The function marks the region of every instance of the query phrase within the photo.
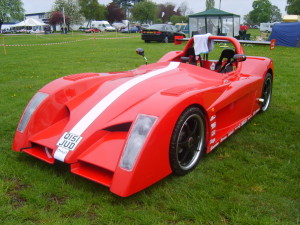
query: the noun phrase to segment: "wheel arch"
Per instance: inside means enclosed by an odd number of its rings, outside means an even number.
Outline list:
[[[173,102],[166,100],[166,102],[170,102],[163,107],[149,107],[149,103],[150,99],[148,99],[147,104],[138,112],[151,115],[158,115],[155,113],[162,113],[162,119],[153,127],[153,131],[149,135],[148,140],[139,155],[132,171],[127,171],[119,167],[117,167],[113,180],[111,188],[111,192],[117,193],[122,196],[127,196],[136,192],[154,183],[172,173],[171,164],[170,166],[169,150],[172,133],[179,117],[188,107],[195,107],[199,108],[205,117],[206,133],[205,146],[204,153],[206,153],[208,131],[208,113],[203,106],[196,101],[196,99],[190,96],[191,97],[178,100],[173,99]],[[151,103],[156,102],[157,99],[152,96]],[[157,111],[154,109],[161,108]]]
[[[268,69],[266,74],[269,74],[267,73],[271,74],[272,80],[273,82],[273,70],[274,69],[270,68]],[[265,76],[266,76],[266,75],[265,74]]]

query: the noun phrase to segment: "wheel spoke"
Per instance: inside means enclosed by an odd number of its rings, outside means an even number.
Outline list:
[[[179,142],[178,145],[181,149],[182,148],[188,147],[188,140],[184,140],[184,141]]]
[[[185,166],[189,164],[198,150],[198,146],[199,142],[201,139],[199,132],[199,127],[200,125],[198,120],[194,118],[191,118],[191,119],[185,122],[183,131],[182,132],[178,142],[178,150],[179,148],[178,154],[178,158],[182,166]]]
[[[191,152],[190,150],[192,150],[190,148],[186,148],[184,152],[183,150],[183,155],[180,161],[182,165],[184,165],[188,163],[187,160],[187,159]]]
[[[190,135],[192,131],[188,122],[187,122],[184,124],[187,132],[186,131],[187,135],[187,136],[191,136]]]
[[[198,123],[195,119],[194,124],[194,126],[191,132],[191,136],[194,136],[192,137],[196,136],[197,132],[199,125],[198,127]]]
[[[194,136],[196,133],[198,128],[198,124],[196,120],[191,120],[193,121],[188,121],[185,123],[185,127],[187,131],[187,136]]]
[[[200,136],[196,136],[195,139],[195,146],[194,144],[195,151],[199,151],[198,146],[201,139],[201,137]]]

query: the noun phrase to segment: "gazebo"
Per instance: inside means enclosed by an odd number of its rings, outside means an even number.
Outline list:
[[[213,35],[237,36],[239,35],[240,20],[240,16],[232,13],[227,12],[214,8],[208,10],[187,16],[189,17],[189,33],[191,38],[194,33],[200,34],[209,33]]]
[[[27,30],[30,29],[38,30],[43,31],[43,26],[44,26],[48,25],[46,24],[45,23],[38,20],[31,18],[29,18],[25,20],[12,26],[13,27],[23,27],[27,29]]]

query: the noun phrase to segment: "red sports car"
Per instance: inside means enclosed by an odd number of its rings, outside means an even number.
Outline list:
[[[91,29],[87,29],[86,28],[85,33],[96,33],[100,32],[100,30],[96,28],[89,28]]]
[[[270,104],[274,71],[272,60],[268,58],[245,56],[241,45],[236,39],[228,37],[210,36],[209,40],[226,41],[231,42],[232,49],[225,49],[218,60],[208,60],[208,54],[194,56],[194,38],[190,39],[182,51],[169,52],[156,63],[145,65],[130,71],[106,73],[88,73],[76,74],[60,78],[46,85],[36,93],[27,106],[18,125],[13,144],[14,151],[24,152],[51,164],[60,161],[70,165],[71,172],[109,187],[111,192],[124,197],[131,195],[151,185],[172,173],[184,175],[196,167],[203,154],[210,152],[242,126],[252,117],[260,111],[266,111]]]

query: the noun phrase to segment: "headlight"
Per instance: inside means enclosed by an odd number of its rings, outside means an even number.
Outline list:
[[[24,112],[17,129],[19,132],[23,133],[32,115],[36,109],[41,103],[41,102],[49,95],[41,92],[38,92],[31,100],[27,106]]]
[[[154,124],[157,119],[158,118],[154,116],[144,115],[140,114],[135,122],[128,139],[124,149],[120,164],[120,167],[127,170],[131,171],[133,168],[139,154]]]

